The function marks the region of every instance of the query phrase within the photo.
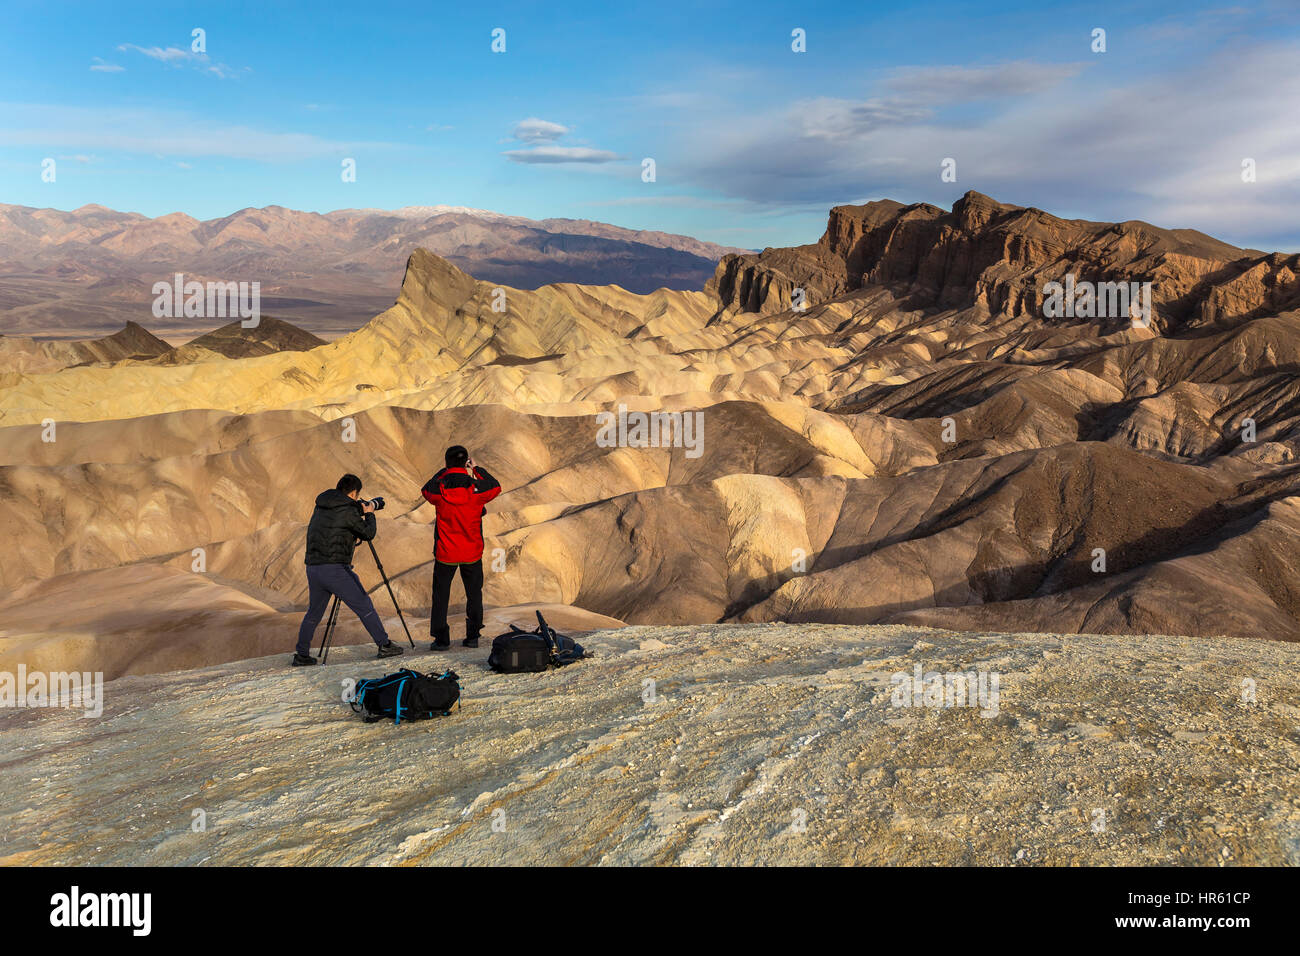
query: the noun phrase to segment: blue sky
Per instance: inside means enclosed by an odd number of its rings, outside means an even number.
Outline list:
[[[1163,226],[1197,228],[1241,245],[1300,249],[1300,12],[1294,3],[1125,2],[1121,3],[664,3],[4,3],[0,11],[0,202],[71,209],[89,202],[155,216],[179,210],[204,219],[270,203],[308,210],[450,204],[525,216],[589,218],[749,247],[816,241],[831,205],[885,197],[947,206],[969,188],[1069,217],[1149,220]],[[956,183],[939,179],[945,158],[956,159]],[[506,52],[491,52],[493,28],[505,29]],[[791,51],[793,29],[806,30],[806,53]],[[343,159],[356,160],[356,182],[341,181]],[[194,28],[205,30],[206,53],[191,52]],[[640,178],[645,157],[656,160],[656,182]],[[1106,53],[1091,50],[1095,28],[1106,30]],[[42,160],[55,159],[55,182],[42,182]],[[1256,182],[1241,181],[1244,159],[1255,161]]]

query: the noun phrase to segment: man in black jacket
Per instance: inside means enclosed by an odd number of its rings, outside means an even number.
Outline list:
[[[378,647],[378,658],[401,655],[403,649],[390,641],[374,606],[352,568],[353,551],[358,540],[373,540],[377,530],[373,504],[358,497],[363,484],[356,475],[345,474],[334,489],[326,490],[317,497],[307,533],[305,565],[309,584],[309,608],[301,624],[292,665],[297,666],[315,665],[316,659],[310,656],[311,643],[317,626],[324,615],[332,596],[337,595],[359,618]]]

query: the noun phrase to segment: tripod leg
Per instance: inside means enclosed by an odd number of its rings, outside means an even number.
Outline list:
[[[328,646],[332,636],[337,617],[340,600],[337,594],[335,594],[326,621],[326,625],[321,645],[318,654],[318,659],[321,660],[322,664],[326,662],[328,653]]]
[[[368,544],[384,583],[400,619],[411,647],[414,648],[415,644],[405,621],[404,616],[395,596],[376,550],[373,544],[373,540],[367,540]]]

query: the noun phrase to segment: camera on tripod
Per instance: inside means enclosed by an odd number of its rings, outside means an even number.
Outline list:
[[[381,496],[377,496],[374,498],[365,503],[367,503],[371,505],[375,511],[383,510],[385,506],[385,499]]]

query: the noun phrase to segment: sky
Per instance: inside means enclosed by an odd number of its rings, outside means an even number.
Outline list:
[[[68,210],[90,203],[155,216],[180,211],[204,220],[270,204],[311,211],[447,204],[536,218],[585,218],[754,249],[817,241],[831,206],[885,198],[947,206],[969,189],[1073,219],[1143,220],[1171,228],[1193,228],[1252,249],[1300,250],[1300,2],[1099,2],[750,2],[296,3],[0,2],[0,202]],[[492,49],[496,30],[504,31],[504,51]]]

